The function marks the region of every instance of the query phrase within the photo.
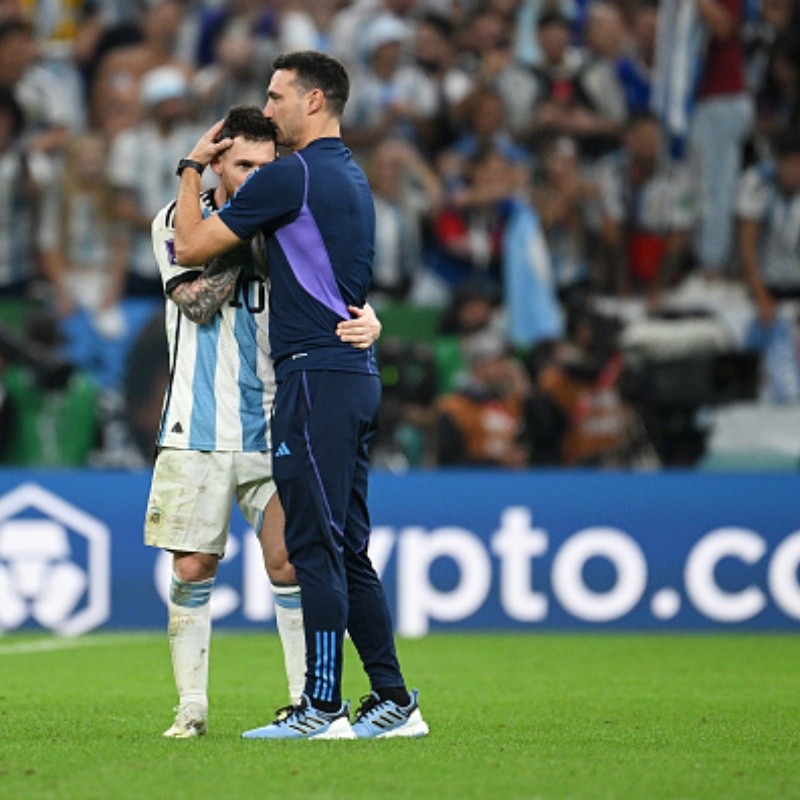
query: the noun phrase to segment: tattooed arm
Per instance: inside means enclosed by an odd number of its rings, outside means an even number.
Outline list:
[[[197,324],[208,324],[220,308],[231,296],[234,290],[240,269],[239,267],[230,267],[216,272],[210,264],[200,276],[191,281],[179,284],[171,291],[169,296],[187,318]]]

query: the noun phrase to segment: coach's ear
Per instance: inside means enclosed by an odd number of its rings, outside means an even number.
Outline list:
[[[325,96],[321,89],[317,88],[313,88],[307,93],[306,98],[307,106],[309,114],[316,114],[324,108],[325,100]]]

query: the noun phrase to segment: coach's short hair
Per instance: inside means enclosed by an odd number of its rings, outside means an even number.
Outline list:
[[[349,95],[349,76],[343,64],[329,55],[315,51],[298,51],[279,56],[273,63],[273,70],[287,70],[296,72],[296,80],[305,91],[320,89],[324,95],[329,109],[334,116],[341,117]]]
[[[223,125],[216,137],[217,141],[229,138],[241,137],[251,141],[276,141],[276,132],[272,121],[266,118],[260,108],[254,105],[239,105],[231,108],[223,120]]]

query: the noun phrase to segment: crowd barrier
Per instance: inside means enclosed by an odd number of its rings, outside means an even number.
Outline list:
[[[432,630],[795,630],[800,620],[800,484],[792,474],[532,472],[475,471],[374,472],[369,492],[374,527],[370,553],[382,577],[399,635],[420,637]],[[170,565],[168,556],[142,544],[142,525],[150,478],[149,472],[53,471],[0,471],[0,633],[44,629],[71,636],[98,629],[164,629]],[[255,537],[237,510],[231,521],[231,535],[211,603],[216,627],[259,629],[274,626],[273,604]]]

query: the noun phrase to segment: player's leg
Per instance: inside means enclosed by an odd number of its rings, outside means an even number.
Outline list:
[[[270,581],[274,597],[276,620],[276,625],[281,641],[291,703],[299,704],[305,685],[306,655],[305,638],[301,590],[293,567],[289,560],[284,538],[284,513],[276,491],[265,510],[260,537],[266,570]]]
[[[208,710],[208,668],[211,630],[210,599],[217,571],[219,558],[216,554],[193,552],[173,552],[173,569],[168,602],[168,634],[174,677],[179,700],[175,723],[163,734],[170,738],[188,738],[206,734]]]
[[[173,571],[168,600],[168,631],[173,668],[179,700],[175,722],[164,734],[175,739],[205,734],[207,714],[208,663],[211,628],[210,600],[218,563],[226,544],[233,494],[233,468],[230,454],[165,449],[159,452],[155,463],[145,525],[145,543],[173,552]]]
[[[271,478],[271,455],[267,453],[243,453],[237,455],[238,467],[237,491],[238,501],[243,513],[258,534],[266,570],[274,596],[277,629],[280,637],[283,650],[290,699],[293,705],[300,701],[305,682],[305,642],[300,588],[293,568],[289,560],[284,538],[284,516],[274,482]]]

